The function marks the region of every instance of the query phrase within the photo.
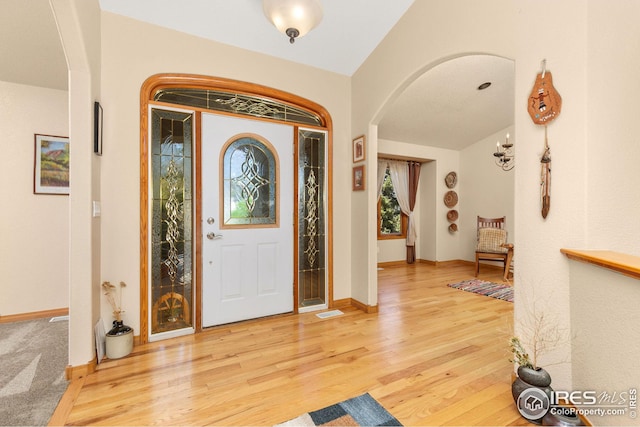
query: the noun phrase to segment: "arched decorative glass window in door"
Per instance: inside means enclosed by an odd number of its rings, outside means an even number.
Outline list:
[[[241,136],[229,143],[224,151],[221,173],[221,181],[223,185],[223,223],[221,227],[238,225],[267,226],[271,224],[277,224],[277,170],[278,166],[272,150],[268,145],[252,136]]]

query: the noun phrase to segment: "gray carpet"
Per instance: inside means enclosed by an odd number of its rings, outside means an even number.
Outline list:
[[[68,361],[68,320],[52,322],[48,318],[42,319],[0,324],[0,397],[0,426],[43,426],[47,424],[68,384],[64,374]]]

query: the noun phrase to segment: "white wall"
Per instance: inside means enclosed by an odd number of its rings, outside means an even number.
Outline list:
[[[587,80],[583,89],[587,97],[586,115],[587,121],[586,140],[577,139],[570,148],[588,153],[587,169],[582,176],[586,193],[587,226],[586,246],[591,249],[604,249],[640,256],[640,198],[637,193],[640,186],[640,141],[638,125],[640,88],[637,71],[640,67],[640,27],[636,24],[640,12],[640,2],[630,0],[613,2],[591,0],[589,4],[587,19]],[[623,391],[640,384],[640,372],[637,368],[640,351],[638,304],[640,300],[640,282],[602,269],[569,261],[571,276],[571,326],[576,336],[572,351],[573,361],[572,375],[574,388],[579,389],[590,387],[603,391]],[[593,420],[604,425],[640,425],[640,420],[622,416]]]
[[[438,172],[438,162],[433,161],[423,164],[421,170],[421,180],[424,184],[420,188],[420,199],[424,202],[419,219],[421,233],[416,243],[417,247],[415,251],[419,252],[421,260],[434,261],[438,259],[437,254],[437,245],[438,241],[437,237],[439,228],[438,223],[442,228],[443,224],[438,219],[438,205],[437,194],[440,187],[438,183],[440,175]]]
[[[516,274],[515,278],[516,294],[524,297],[515,299],[516,334],[526,336],[533,319],[527,315],[533,306],[561,329],[568,330],[570,326],[569,262],[559,252],[562,247],[584,247],[587,243],[587,190],[586,181],[588,152],[583,148],[588,140],[586,108],[589,102],[598,102],[588,96],[590,88],[586,77],[590,68],[586,58],[587,32],[587,13],[589,2],[573,0],[561,2],[527,0],[519,3],[520,12],[516,16],[516,39],[519,47],[516,57],[516,129],[519,141],[516,145],[516,232],[517,238],[515,256]],[[540,159],[544,144],[544,127],[534,124],[525,109],[527,101],[543,59],[547,59],[547,70],[552,73],[554,85],[562,97],[562,113],[547,128],[552,161],[551,208],[546,220],[541,217],[540,194]],[[571,361],[571,347],[569,342],[563,342],[554,350],[542,356],[541,363],[547,365],[553,379],[553,386],[558,389],[572,388],[571,363],[554,364],[559,361]],[[553,13],[547,15],[541,28],[540,11],[552,7]],[[538,28],[534,33],[525,27]]]
[[[49,0],[56,20],[69,69],[69,134],[71,141],[76,141],[75,149],[71,148],[70,157],[69,235],[69,309],[70,313],[69,332],[69,364],[73,366],[86,365],[96,358],[93,327],[99,316],[100,283],[98,283],[100,270],[99,258],[100,252],[100,218],[92,218],[92,201],[100,201],[100,162],[93,152],[93,101],[99,98],[100,74],[100,8],[97,0]]]
[[[637,24],[637,19],[640,14],[640,2],[631,0],[611,2],[594,0],[589,2],[587,37],[588,77],[585,90],[588,139],[572,144],[577,153],[583,152],[588,153],[588,171],[583,176],[588,195],[586,203],[589,214],[588,241],[590,247],[612,249],[640,257],[640,199],[637,195],[640,187],[640,169],[637,164],[640,157],[640,135],[638,121],[640,114],[640,105],[636,101],[640,95],[637,72],[640,66],[640,28]],[[562,139],[557,139],[556,146],[564,143]]]
[[[513,243],[515,239],[514,194],[515,170],[505,171],[496,166],[493,154],[496,150],[496,142],[504,143],[506,134],[510,133],[510,142],[517,143],[513,125],[472,145],[461,151],[460,156],[461,171],[459,175],[460,189],[460,197],[464,202],[464,209],[459,211],[460,215],[459,225],[461,238],[461,248],[460,259],[475,261],[475,254],[477,222],[477,216],[488,217],[497,217],[506,216],[506,227],[508,234],[508,242]]]
[[[0,234],[2,242],[0,249],[0,312],[1,316],[69,307],[69,197],[65,195],[34,195],[34,134],[69,136],[68,92],[64,91],[4,82],[0,82],[0,127],[3,131],[2,145],[4,160],[0,173],[0,198],[3,202],[0,212]],[[71,151],[75,144],[71,141]]]
[[[633,388],[637,389],[640,382],[640,373],[637,366],[637,359],[640,340],[640,329],[634,326],[640,324],[640,312],[637,305],[640,300],[640,282],[635,278],[631,278],[591,264],[570,261],[570,291],[572,296],[571,321],[573,380],[573,390],[595,390],[599,394],[603,392],[620,397],[621,392],[626,401],[622,408],[628,408],[629,390]],[[638,421],[627,416],[609,416],[602,418],[591,418],[600,425],[640,425]]]
[[[333,148],[334,210],[333,233],[335,237],[334,250],[334,299],[341,299],[351,297],[351,267],[349,261],[351,242],[348,238],[351,219],[351,145],[352,135],[349,122],[350,102],[350,78],[194,37],[109,13],[102,12],[102,100],[105,111],[102,202],[102,280],[127,283],[123,304],[125,322],[139,334],[140,294],[139,290],[140,260],[139,250],[140,206],[139,168],[140,154],[140,88],[144,81],[154,74],[167,72],[209,75],[256,83],[302,96],[325,107],[333,118]],[[110,322],[111,317],[109,308],[103,303],[102,311],[105,322]]]

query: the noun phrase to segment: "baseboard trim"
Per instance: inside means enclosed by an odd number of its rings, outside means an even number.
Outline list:
[[[347,308],[352,306],[351,299],[352,298],[346,298],[344,299],[334,300],[332,304],[330,304],[330,308],[335,309]]]
[[[88,363],[84,365],[70,366],[72,365],[67,366],[65,370],[66,379],[71,381],[72,380],[83,378],[90,374],[95,372],[97,368],[97,355]]]
[[[474,266],[476,262],[472,261],[462,260],[461,259],[442,261],[438,261],[419,259],[417,262],[431,265],[437,267],[442,267],[465,266],[470,266],[468,265]]]
[[[351,305],[356,308],[368,314],[377,313],[378,311],[378,305],[372,306],[363,303],[355,299],[351,298]]]
[[[379,268],[392,267],[406,266],[411,265],[406,262],[406,260],[401,260],[403,261],[397,261],[381,262],[377,263],[377,267]]]
[[[475,262],[463,260],[457,259],[459,260],[438,261],[436,263],[436,267],[443,267],[462,266],[475,265]]]
[[[20,321],[31,320],[49,317],[65,316],[69,314],[68,308],[61,308],[57,309],[53,309],[34,312],[24,313],[9,315],[0,316],[0,323],[8,323]]]
[[[426,264],[438,267],[445,267],[461,265],[475,265],[475,261],[459,260],[438,261],[422,259],[417,259],[416,263]],[[404,260],[400,261],[381,262],[377,263],[377,267],[381,268],[390,267],[388,268],[394,267],[409,266],[414,265],[408,263]]]
[[[362,311],[366,313],[378,313],[378,306],[370,306],[366,304],[360,302],[352,298],[345,298],[338,300],[334,300],[330,308],[337,309],[353,307]]]

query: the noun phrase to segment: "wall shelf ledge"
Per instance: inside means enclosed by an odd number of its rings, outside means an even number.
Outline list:
[[[570,259],[580,262],[591,264],[620,273],[627,276],[640,280],[640,257],[612,251],[602,250],[589,250],[563,249],[559,250]]]

